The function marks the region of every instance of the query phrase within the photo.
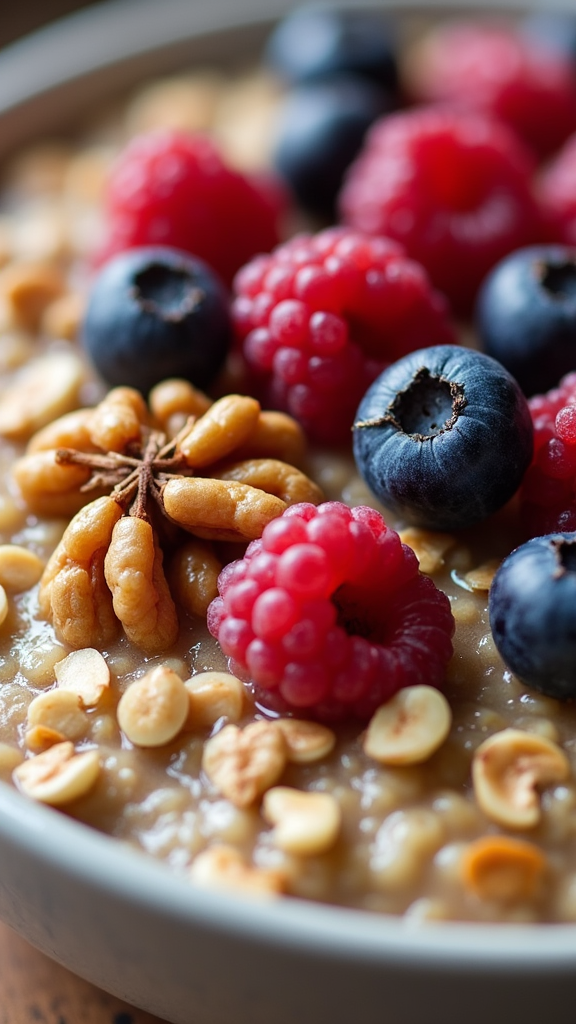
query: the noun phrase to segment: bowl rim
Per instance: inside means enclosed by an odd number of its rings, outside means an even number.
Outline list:
[[[196,887],[159,862],[133,848],[51,808],[37,804],[5,783],[0,781],[0,841],[67,873],[71,878],[183,923],[205,924],[227,935],[251,936],[270,945],[305,950],[312,956],[321,953],[338,960],[425,966],[452,974],[456,966],[475,973],[507,974],[511,968],[541,974],[576,966],[576,924],[523,925],[450,922],[413,922],[406,919],[293,898],[265,901]],[[62,91],[82,82],[97,95],[105,75],[133,58],[146,59],[157,45],[164,51],[168,65],[172,53],[184,42],[272,20],[292,6],[291,0],[246,0],[239,12],[233,0],[212,0],[208,6],[200,0],[107,0],[42,28],[0,52],[0,148],[23,141],[21,133],[12,131],[15,114],[20,122],[48,96],[56,102]],[[389,0],[364,7],[411,10],[437,6],[433,0]],[[508,9],[545,6],[520,0],[507,0]],[[450,0],[443,8],[463,7],[461,0]],[[501,6],[498,0],[485,0],[483,8]],[[34,116],[23,134],[33,135]],[[104,15],[107,20],[105,33],[99,23]],[[570,10],[568,1],[556,6]]]

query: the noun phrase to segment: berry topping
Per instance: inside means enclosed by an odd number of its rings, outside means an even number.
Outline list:
[[[476,314],[478,332],[486,352],[501,362],[515,377],[527,396],[550,388],[565,374],[576,366],[576,250],[561,246],[534,246],[519,250],[508,256],[493,269],[480,290]]]
[[[320,719],[367,718],[402,687],[423,684],[439,687],[452,651],[453,619],[448,599],[429,578],[419,574],[416,556],[385,523],[380,514],[368,507],[349,508],[337,501],[318,506],[297,504],[265,528],[261,539],[251,543],[243,559],[224,568],[219,580],[219,596],[211,603],[207,625],[233,663],[234,670],[253,682],[262,706],[305,712]]]
[[[565,376],[557,387],[542,395],[537,395],[530,399],[529,406],[534,426],[534,458],[524,480],[521,492],[521,513],[524,526],[529,537],[553,532],[576,530],[576,372]]]
[[[358,230],[390,236],[403,244],[410,256],[424,265],[436,287],[448,295],[456,311],[468,313],[482,279],[497,261],[515,248],[538,241],[540,233],[539,217],[529,182],[533,167],[531,155],[506,126],[479,114],[465,114],[430,108],[399,113],[377,121],[369,132],[363,150],[348,172],[339,201],[344,220]]]
[[[273,155],[273,161],[277,171],[290,187],[301,206],[329,220],[334,218],[336,198],[341,186],[344,173],[359,151],[368,128],[374,120],[392,109],[392,102],[388,94],[375,84],[359,77],[342,76],[328,80],[306,84],[292,90],[281,109]]]
[[[223,365],[229,348],[232,333],[227,293],[217,277],[206,264],[186,253],[167,247],[158,246],[135,249],[119,254],[104,265],[93,284],[83,326],[83,344],[96,368],[109,385],[131,385],[146,394],[155,384],[166,378],[183,376],[201,390],[210,385]]]
[[[205,137],[165,130],[134,138],[119,157],[110,175],[105,199],[108,231],[102,258],[133,247],[147,245],[165,245],[185,250],[206,261],[228,284],[241,265],[257,252],[267,251],[278,242],[277,213],[268,189],[258,187],[245,176],[226,165],[213,142]]]
[[[555,241],[571,246],[576,246],[576,134],[569,138],[565,145],[542,173],[539,183],[539,198],[548,236]]]
[[[310,436],[325,443],[340,443],[348,438],[356,407],[364,391],[383,366],[428,341],[431,345],[452,341],[454,336],[447,318],[445,299],[432,289],[423,268],[405,256],[399,244],[384,238],[370,238],[344,228],[332,228],[313,236],[299,235],[267,256],[258,257],[237,275],[233,315],[246,359],[268,404],[286,410],[303,424]]]
[[[489,599],[490,623],[495,643],[504,661],[521,681],[551,697],[563,699],[576,697],[576,532],[551,534],[533,539],[512,552],[497,571],[491,586]]]
[[[389,367],[371,386],[360,405],[354,426],[354,453],[359,471],[379,500],[411,524],[447,531],[475,524],[500,508],[516,492],[532,456],[532,426],[527,402],[515,380],[499,363],[486,355],[458,346],[440,346],[415,352]]]
[[[446,23],[428,34],[423,41],[415,46],[408,66],[409,88],[418,99],[425,102],[447,102],[459,109],[492,115],[507,123],[521,138],[539,154],[546,155],[557,149],[576,128],[576,69],[568,55],[555,51],[511,25],[467,21]]]
[[[280,23],[269,38],[266,50],[266,59],[273,71],[286,81],[293,82],[311,81],[348,73],[356,74],[375,81],[391,92],[395,92],[397,85],[397,70],[392,26],[381,17],[357,11],[348,11],[316,7],[293,11]]]

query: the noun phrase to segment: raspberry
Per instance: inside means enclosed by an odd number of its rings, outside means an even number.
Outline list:
[[[390,236],[403,244],[408,254],[426,268],[434,285],[448,296],[457,312],[469,314],[478,286],[494,264],[511,250],[538,240],[540,233],[540,218],[530,185],[533,163],[530,153],[505,125],[479,114],[464,114],[436,108],[422,108],[390,116],[375,123],[369,133],[363,150],[349,171],[339,200],[344,221],[358,230]]]
[[[204,259],[229,285],[237,269],[257,252],[270,250],[278,241],[276,223],[279,212],[279,193],[269,181],[254,182],[226,165],[213,142],[202,136],[195,136],[175,131],[157,131],[135,138],[120,155],[111,172],[105,199],[108,233],[100,259],[107,259],[117,252],[142,245],[164,245],[184,250]]]
[[[539,196],[544,219],[548,234],[551,240],[560,242],[572,246],[576,245],[576,134],[570,137],[564,146],[543,172],[539,182]]]
[[[339,443],[348,439],[355,410],[368,385],[388,363],[421,346],[423,338],[428,345],[454,341],[444,298],[432,290],[423,268],[405,256],[402,247],[386,238],[371,238],[344,228],[332,228],[315,235],[299,235],[267,256],[258,257],[239,272],[235,282],[236,298],[232,313],[247,363],[255,375],[255,386],[264,401],[295,416],[313,439],[326,443]]]
[[[521,516],[528,535],[538,536],[557,531],[576,531],[576,373],[570,373],[561,380],[559,386],[544,395],[534,396],[529,402],[534,428],[535,453],[533,461],[525,476],[521,492]]]
[[[541,44],[507,25],[469,21],[448,23],[432,31],[414,48],[409,66],[409,87],[417,99],[426,102],[447,102],[461,110],[474,111],[495,116],[506,123],[531,147],[542,157],[554,152],[576,128],[576,74],[570,57]]]
[[[336,501],[317,506],[296,504],[266,527],[260,540],[252,542],[243,559],[226,567],[219,579],[219,594],[209,607],[208,627],[232,662],[232,669],[251,682],[262,706],[305,713],[321,719],[368,718],[376,708],[403,687],[423,683],[440,686],[452,649],[453,619],[448,599],[429,578],[419,573],[416,556],[385,523],[380,514],[366,506],[352,509]]]

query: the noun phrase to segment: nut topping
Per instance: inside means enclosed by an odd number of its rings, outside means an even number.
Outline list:
[[[481,744],[475,752],[472,767],[472,776],[476,800],[486,815],[492,820],[505,827],[519,829],[530,829],[539,823],[541,813],[538,789],[549,784],[565,780],[570,775],[570,764],[564,752],[553,742],[537,734],[509,728],[495,734]]]
[[[142,747],[155,747],[164,746],[177,736],[183,727],[187,717],[189,708],[188,692],[179,676],[171,669],[164,665],[159,665],[130,685],[121,698],[117,708],[118,722],[123,732],[134,745]]]
[[[244,705],[244,686],[238,678],[228,673],[215,671],[207,671],[196,675],[184,683],[189,697],[189,712],[186,726],[191,729],[199,729],[212,726],[221,718],[225,718],[232,722],[236,722],[241,718]]]
[[[293,718],[278,718],[275,724],[282,730],[287,746],[287,755],[289,763],[306,764],[322,760],[330,754],[336,744],[336,737],[333,731],[327,727],[312,721]]]
[[[287,761],[286,743],[281,729],[273,722],[256,721],[242,730],[232,723],[226,726],[205,744],[202,765],[206,773],[217,788],[237,807],[247,807],[253,803],[280,778]]]
[[[331,794],[320,792],[304,792],[287,787],[279,786],[271,789],[265,794],[262,807],[264,818],[275,827],[272,833],[272,839],[275,845],[286,852],[305,856],[322,854],[331,849],[337,839],[341,824],[341,814],[339,804]]]
[[[73,652],[55,665],[55,674],[59,689],[69,691],[78,696],[83,707],[95,707],[110,685],[110,673],[107,663],[100,652],[92,648],[85,648]]]
[[[525,841],[505,836],[494,835],[483,837],[469,844],[463,852],[460,866],[463,884],[477,896],[485,900],[492,900],[503,903],[511,903],[532,898],[542,880],[547,867],[547,859],[541,850],[533,844]]]
[[[384,764],[395,765],[415,764],[424,762],[442,745],[450,730],[452,715],[449,703],[440,691],[425,685],[403,688],[376,711],[369,724],[363,743],[365,754]]]
[[[68,741],[53,745],[44,752],[22,762],[13,772],[13,779],[18,788],[26,795],[35,800],[54,806],[66,805],[87,794],[94,786],[100,773],[100,762],[97,750],[90,750],[76,754],[72,743]]]
[[[285,887],[285,878],[280,871],[261,869],[250,866],[234,847],[222,843],[211,847],[199,854],[195,859],[190,870],[190,878],[197,885],[208,888],[219,888],[233,890],[253,896],[270,896],[282,893]]]

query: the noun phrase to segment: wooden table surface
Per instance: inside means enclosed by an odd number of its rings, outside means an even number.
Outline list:
[[[81,980],[34,949],[5,925],[0,924],[0,1024],[165,1024],[160,1018],[136,1009]]]

